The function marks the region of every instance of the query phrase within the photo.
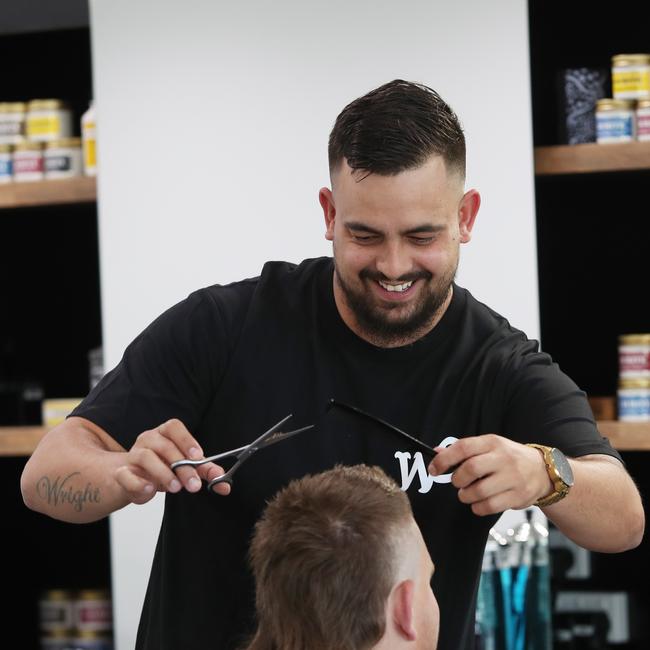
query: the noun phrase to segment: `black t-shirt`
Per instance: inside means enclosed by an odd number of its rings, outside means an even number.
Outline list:
[[[535,343],[457,285],[450,306],[436,328],[412,345],[389,349],[378,348],[357,337],[341,320],[333,298],[331,258],[320,258],[295,265],[279,262],[266,263],[259,278],[199,290],[158,318],[128,347],[120,364],[100,382],[73,414],[93,421],[128,449],[138,434],[174,417],[184,422],[208,455],[245,445],[291,412],[291,429],[317,422],[317,428],[256,453],[237,472],[231,496],[223,497],[206,492],[167,494],[163,519],[139,630],[138,650],[224,650],[239,647],[254,627],[254,584],[245,561],[252,529],[268,498],[294,478],[342,464],[378,464],[405,488],[436,567],[433,585],[440,607],[441,624],[439,650],[469,650],[473,645],[475,599],[486,535],[498,516],[479,517],[457,499],[457,491],[446,477],[429,477],[426,471],[428,460],[394,434],[337,410],[325,411],[332,397],[374,414],[434,447],[451,438],[497,433],[519,442],[536,442],[558,447],[570,456],[601,453],[619,456],[598,433],[585,396]]]

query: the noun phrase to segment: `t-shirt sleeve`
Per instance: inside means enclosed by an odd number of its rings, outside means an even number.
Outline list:
[[[86,418],[102,428],[125,448],[130,448],[139,434],[175,417],[183,422],[191,433],[195,430],[217,389],[227,363],[229,351],[222,310],[214,295],[205,289],[196,292],[161,315],[128,346],[119,364],[105,376],[70,415]]]
[[[571,458],[592,454],[604,454],[612,456],[622,461],[621,456],[599,432],[585,393],[553,362],[550,356],[537,350],[537,342],[527,340],[520,343],[510,358],[505,383],[504,434],[521,443],[534,442],[558,448]]]

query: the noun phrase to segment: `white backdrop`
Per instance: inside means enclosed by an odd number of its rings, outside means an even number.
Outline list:
[[[539,333],[538,318],[532,140],[526,3],[519,0],[459,0],[454,3],[433,0],[369,1],[243,0],[237,3],[206,0],[91,0],[91,30],[99,144],[99,213],[104,351],[107,369],[117,363],[126,345],[160,312],[200,286],[256,275],[267,259],[298,260],[330,253],[317,197],[320,186],[328,185],[327,138],[337,114],[349,101],[396,77],[418,81],[437,89],[459,114],[468,142],[468,187],[478,187],[483,199],[472,242],[463,248],[458,282],[535,338]],[[146,507],[130,507],[110,517],[117,650],[131,649],[159,525],[160,500]]]

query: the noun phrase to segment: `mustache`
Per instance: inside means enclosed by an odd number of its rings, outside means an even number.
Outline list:
[[[432,273],[424,270],[403,275],[398,278],[388,278],[382,273],[368,269],[363,269],[359,274],[360,278],[363,279],[386,282],[390,282],[405,283],[414,281],[420,279],[431,280],[433,276]]]

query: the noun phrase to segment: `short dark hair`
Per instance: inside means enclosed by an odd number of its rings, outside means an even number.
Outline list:
[[[419,167],[432,155],[441,155],[448,168],[465,176],[465,138],[457,116],[436,91],[422,84],[397,79],[381,86],[348,104],[338,116],[329,138],[328,154],[330,174],[334,172],[345,158],[352,169],[388,176]]]
[[[249,554],[256,583],[258,630],[247,650],[363,650],[376,644],[384,634],[386,603],[398,572],[400,540],[413,514],[406,494],[380,468],[359,465],[351,467],[342,466],[292,482],[270,501],[256,526]]]

